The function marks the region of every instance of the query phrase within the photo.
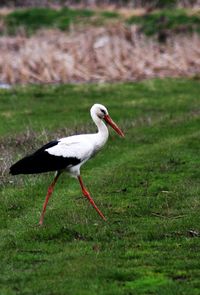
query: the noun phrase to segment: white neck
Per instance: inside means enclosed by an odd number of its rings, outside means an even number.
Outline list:
[[[91,112],[91,116],[94,122],[98,129],[98,133],[96,135],[98,140],[98,144],[101,146],[103,146],[107,140],[108,138],[109,133],[108,130],[107,126],[105,124],[95,113]]]

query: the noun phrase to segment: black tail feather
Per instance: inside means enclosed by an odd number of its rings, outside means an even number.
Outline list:
[[[41,153],[35,153],[20,160],[10,167],[10,174],[14,175],[21,174],[27,174],[42,173],[52,171],[57,171],[62,170],[66,168],[71,165],[73,166],[79,164],[81,160],[74,157],[65,158],[61,156],[55,156],[51,155],[47,152],[43,152]]]
[[[39,164],[39,163],[35,157],[31,155],[26,157],[25,157],[17,162],[13,165],[10,168],[10,174],[14,175],[21,174],[28,174],[46,172],[44,171],[48,168],[43,167],[42,163]]]

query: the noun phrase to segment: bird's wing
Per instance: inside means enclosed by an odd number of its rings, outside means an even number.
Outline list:
[[[73,137],[64,138],[59,140],[58,144],[53,146],[46,149],[44,150],[47,152],[51,155],[59,157],[68,158],[75,158],[80,160],[80,162],[88,158],[92,155],[93,151],[93,147],[91,141],[87,138],[80,136],[71,136]]]

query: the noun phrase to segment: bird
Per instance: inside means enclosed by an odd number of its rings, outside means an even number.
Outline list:
[[[41,214],[39,222],[39,225],[43,225],[47,205],[60,175],[65,171],[78,180],[83,194],[88,200],[103,220],[107,221],[106,218],[97,206],[91,196],[83,181],[80,171],[81,166],[92,157],[96,155],[99,150],[104,146],[108,139],[109,135],[108,129],[106,123],[112,127],[117,132],[119,136],[124,137],[124,133],[111,118],[106,107],[100,103],[95,103],[90,110],[91,117],[97,128],[97,132],[92,134],[86,134],[74,135],[51,141],[40,148],[33,153],[22,158],[10,167],[10,174],[14,175],[23,174],[36,174],[54,171],[55,175],[53,181],[48,188]]]

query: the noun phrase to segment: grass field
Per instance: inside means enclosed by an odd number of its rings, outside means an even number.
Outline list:
[[[97,204],[107,218],[107,222],[102,221],[91,206],[81,195],[78,183],[66,175],[62,175],[47,209],[45,224],[42,228],[37,225],[47,187],[52,179],[52,174],[10,177],[3,171],[0,199],[0,228],[1,232],[0,247],[1,272],[0,277],[1,294],[5,295],[46,294],[74,294],[78,295],[109,294],[179,294],[192,295],[199,294],[200,286],[200,237],[199,164],[200,84],[198,80],[176,80],[166,79],[145,81],[140,83],[87,85],[37,86],[20,87],[9,90],[0,90],[0,135],[1,161],[8,164],[47,140],[53,139],[57,135],[61,136],[83,131],[88,132],[96,130],[89,116],[89,108],[95,101],[107,105],[113,118],[126,133],[125,139],[120,138],[112,132],[106,147],[96,158],[88,162],[82,169],[82,175]]]

